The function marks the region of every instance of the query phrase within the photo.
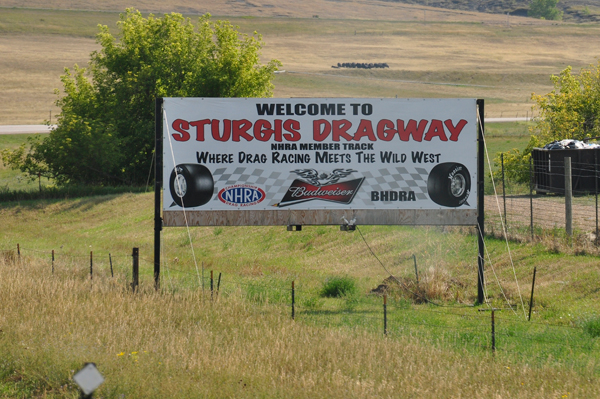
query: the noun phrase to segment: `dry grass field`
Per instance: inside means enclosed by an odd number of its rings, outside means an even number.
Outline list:
[[[590,398],[599,395],[597,380],[588,373],[550,367],[533,367],[485,354],[474,355],[466,349],[453,351],[422,343],[419,336],[389,337],[359,329],[327,328],[292,321],[285,307],[248,302],[239,292],[221,297],[215,302],[197,292],[158,296],[147,290],[134,295],[121,288],[124,283],[118,279],[98,278],[92,283],[69,271],[58,271],[52,276],[41,262],[15,263],[0,259],[0,350],[4,384],[0,384],[0,398],[78,398],[71,376],[86,361],[94,360],[106,379],[95,396],[105,398],[398,398]]]
[[[144,10],[185,12],[191,15],[209,11],[230,20],[245,32],[259,31],[264,38],[263,59],[280,59],[286,72],[275,78],[275,96],[356,97],[473,97],[486,99],[486,111],[489,116],[527,116],[531,111],[531,92],[547,92],[551,89],[549,77],[570,64],[576,70],[595,62],[596,55],[600,54],[599,27],[595,25],[568,25],[511,16],[508,27],[506,16],[468,12],[446,11],[386,2],[328,2],[314,1],[298,3],[280,2],[218,2],[209,6],[207,2],[140,2],[137,7]],[[54,89],[62,87],[59,78],[65,66],[85,65],[96,45],[93,38],[99,23],[114,26],[125,3],[116,1],[99,3],[58,1],[50,2],[15,2],[0,0],[0,7],[25,7],[29,8],[0,8],[0,75],[0,92],[6,104],[0,117],[0,124],[41,123],[56,114]],[[381,70],[331,69],[339,62],[388,62],[390,69]],[[86,11],[59,11],[59,7]],[[88,11],[100,7],[104,12]]]
[[[300,234],[277,227],[194,228],[189,238],[184,228],[169,228],[164,231],[162,291],[156,294],[152,282],[152,193],[118,195],[58,201],[41,201],[3,204],[0,215],[4,227],[0,233],[0,398],[76,398],[77,394],[71,376],[86,361],[95,361],[107,380],[95,397],[110,398],[279,397],[376,398],[591,398],[599,395],[600,341],[583,330],[584,321],[598,315],[598,258],[552,253],[534,245],[512,244],[521,292],[526,292],[534,264],[538,267],[534,321],[526,322],[503,241],[486,238],[494,267],[486,260],[487,295],[497,308],[497,354],[490,354],[490,314],[469,306],[475,296],[475,236],[455,229],[360,226],[361,232],[343,233],[335,226],[307,226]],[[452,290],[444,308],[389,298],[388,335],[382,333],[381,297],[367,294],[388,276],[363,243],[361,233],[384,264],[405,282],[415,282],[411,254],[417,254],[422,287],[430,287],[432,299],[443,283]],[[349,276],[359,285],[357,297],[321,298],[317,290],[329,276]],[[219,295],[212,302],[207,278],[205,291],[200,287],[189,247],[193,244],[197,259],[208,270],[223,272]],[[140,289],[135,295],[130,291],[132,246],[140,247]],[[296,281],[296,321],[290,320],[290,281]],[[94,254],[94,279],[89,279],[89,250]],[[505,305],[503,294],[517,307],[514,315]],[[109,273],[108,253],[112,253],[115,275]],[[55,249],[57,262],[51,263],[50,249]],[[14,250],[20,242],[21,258]]]
[[[95,397],[107,398],[316,397],[339,398],[591,398],[600,396],[600,298],[598,261],[585,247],[512,242],[509,256],[504,241],[486,236],[486,306],[476,307],[476,236],[471,228],[364,226],[350,235],[333,226],[306,226],[302,232],[288,232],[279,227],[168,228],[163,231],[162,291],[154,292],[152,279],[153,193],[129,194],[70,199],[4,202],[0,210],[0,398],[78,398],[72,375],[86,361],[95,361],[107,380]],[[442,10],[383,1],[267,0],[220,1],[150,0],[135,3],[143,12],[180,12],[193,16],[207,12],[238,25],[242,32],[258,31],[264,38],[263,59],[280,59],[283,71],[275,76],[275,97],[484,97],[488,116],[531,116],[530,94],[550,91],[549,76],[571,65],[576,69],[595,62],[600,50],[600,25],[573,25],[497,15]],[[0,124],[40,123],[59,112],[53,104],[63,68],[85,64],[97,45],[93,39],[99,23],[115,27],[119,12],[130,4],[119,0],[99,2],[59,0],[0,0],[0,95],[4,99]],[[382,334],[381,297],[370,292],[392,274],[427,293],[434,303],[420,303],[406,291],[390,291],[388,336]],[[523,144],[527,124],[489,125],[496,150]],[[319,293],[329,278],[343,276],[355,281],[356,294],[326,299]],[[132,246],[141,249],[141,286],[135,295],[130,291]],[[330,68],[340,62],[387,62],[389,70],[366,70]],[[224,273],[219,295],[212,302],[204,275],[205,269]],[[533,322],[524,318],[533,267],[538,270]],[[36,189],[37,183],[13,182],[15,175],[0,167],[0,186]],[[491,355],[490,308],[497,307],[497,351]],[[297,283],[296,321],[290,318],[290,282]],[[15,148],[24,137],[1,138],[2,148]],[[94,253],[94,278],[89,277],[89,251]],[[416,255],[421,285],[414,280]],[[108,270],[111,260],[116,270],[113,278]]]

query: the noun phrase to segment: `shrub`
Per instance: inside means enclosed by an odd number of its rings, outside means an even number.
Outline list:
[[[346,296],[350,296],[354,295],[357,291],[356,283],[351,277],[346,276],[342,277],[333,277],[329,278],[324,282],[323,287],[321,291],[321,296],[326,297],[333,297],[337,298]]]
[[[599,316],[595,316],[586,320],[583,327],[584,327],[584,331],[590,336],[595,338],[600,337],[600,318]]]

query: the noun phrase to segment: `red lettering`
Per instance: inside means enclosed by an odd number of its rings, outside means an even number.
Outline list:
[[[366,120],[362,119],[356,132],[354,136],[354,141],[358,141],[363,137],[368,137],[370,141],[376,141],[376,139],[371,122],[370,120]]]
[[[432,120],[428,131],[425,136],[425,140],[430,142],[433,137],[439,137],[441,141],[446,141],[448,140],[444,130],[444,126],[442,121],[440,120]]]
[[[286,133],[282,135],[285,137],[287,141],[296,141],[300,140],[301,136],[299,132],[298,131],[300,128],[300,124],[298,121],[289,119],[283,123],[283,128],[290,134]]]
[[[450,140],[453,141],[457,141],[460,134],[465,125],[468,123],[467,121],[462,119],[458,122],[456,126],[453,126],[452,122],[453,121],[449,119],[444,122],[444,123],[450,132]]]
[[[204,126],[211,123],[210,119],[203,119],[205,120],[200,120],[192,122],[190,122],[190,125],[196,127],[196,141],[203,141],[205,140],[204,133]]]
[[[409,141],[409,137],[412,135],[413,139],[418,142],[422,141],[424,130],[427,125],[428,121],[426,120],[421,120],[417,126],[417,122],[411,119],[408,123],[405,130],[403,120],[397,120],[398,131],[401,141]]]
[[[262,141],[268,141],[271,137],[275,131],[272,127],[271,123],[269,121],[260,119],[255,122],[254,127],[254,136],[257,140]]]
[[[240,138],[244,138],[246,141],[250,141],[254,139],[254,137],[246,132],[252,127],[252,123],[245,119],[241,120],[236,120],[232,121],[232,136],[234,142],[239,142]]]
[[[190,139],[190,135],[188,131],[186,131],[190,128],[190,124],[186,121],[181,119],[175,119],[177,120],[173,121],[172,128],[180,134],[174,133],[172,135],[175,141],[187,141]]]
[[[340,141],[340,137],[344,138],[348,141],[352,140],[353,137],[346,132],[352,125],[351,121],[345,120],[334,120],[332,129],[333,133],[332,141]]]
[[[313,120],[313,139],[319,142],[324,140],[328,137],[331,132],[331,124],[327,120],[322,119],[318,120]]]
[[[383,119],[378,122],[377,127],[377,137],[384,141],[390,141],[393,139],[394,135],[398,133],[397,129],[393,129],[394,125],[391,120]]]
[[[231,135],[231,120],[225,119],[223,122],[224,127],[223,128],[223,135],[220,134],[219,128],[219,124],[220,124],[218,119],[211,120],[211,125],[212,135],[215,140],[224,142],[229,140]]]

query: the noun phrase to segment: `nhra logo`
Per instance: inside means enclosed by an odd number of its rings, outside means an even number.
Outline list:
[[[263,201],[266,196],[265,192],[260,188],[244,184],[238,184],[221,189],[218,194],[219,200],[227,205],[243,207],[255,205]]]

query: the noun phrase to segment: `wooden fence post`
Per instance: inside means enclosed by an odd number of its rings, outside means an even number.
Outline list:
[[[564,157],[565,183],[565,219],[566,232],[570,240],[573,234],[572,223],[572,170],[571,157]]]
[[[529,161],[530,183],[530,222],[531,240],[533,243],[534,239],[534,226],[533,207],[533,188],[534,182],[533,184],[534,179],[532,167],[532,158],[530,157]]]

